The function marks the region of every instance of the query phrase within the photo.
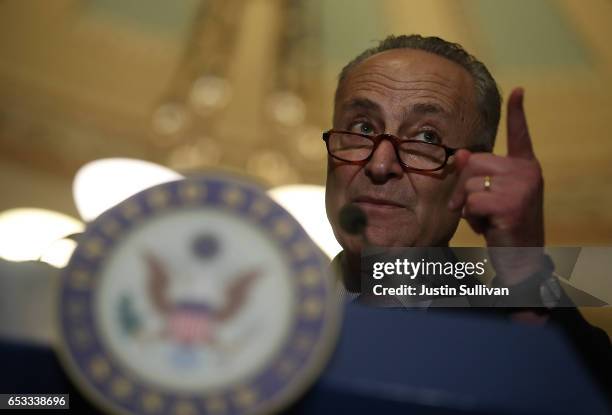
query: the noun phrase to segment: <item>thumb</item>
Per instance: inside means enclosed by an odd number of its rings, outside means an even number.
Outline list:
[[[468,163],[471,153],[469,150],[461,149],[455,153],[454,165],[458,179],[453,192],[449,200],[449,209],[454,210],[462,207],[466,197],[465,187],[464,184],[467,179],[466,175],[462,174],[463,171]]]
[[[461,173],[466,165],[467,165],[470,155],[471,157],[471,153],[469,150],[463,149],[459,149],[455,154],[455,164],[454,162],[455,168],[456,168],[458,173]]]

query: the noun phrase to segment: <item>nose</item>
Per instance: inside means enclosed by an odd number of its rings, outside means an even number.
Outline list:
[[[370,159],[364,168],[366,176],[367,176],[375,183],[383,183],[394,178],[400,178],[403,174],[404,171],[399,161],[393,145],[388,139],[383,139],[379,144],[373,153]]]

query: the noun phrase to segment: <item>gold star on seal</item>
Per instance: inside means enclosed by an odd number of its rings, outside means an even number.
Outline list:
[[[111,384],[111,390],[114,396],[121,399],[125,398],[131,394],[133,390],[133,386],[131,382],[123,377],[120,377],[113,380]]]
[[[179,195],[183,201],[188,202],[192,202],[200,200],[205,197],[207,192],[205,187],[201,185],[197,185],[193,183],[188,182],[180,186],[179,191]]]
[[[94,237],[85,242],[84,247],[84,252],[87,257],[91,259],[94,259],[100,256],[104,251],[104,241],[98,237]]]
[[[240,190],[236,189],[228,189],[223,192],[222,198],[227,205],[231,207],[236,207],[242,203],[245,198],[243,194]]]
[[[302,284],[308,287],[316,286],[320,281],[320,274],[317,269],[318,268],[313,267],[309,267],[303,270],[299,277],[301,284]]]
[[[301,240],[303,241],[299,241],[292,245],[291,250],[296,260],[300,261],[305,259],[309,256],[311,252],[311,248],[307,241]]]
[[[92,359],[89,366],[91,374],[96,380],[101,381],[105,380],[110,374],[111,370],[110,366],[105,358],[99,356]]]
[[[271,204],[263,199],[258,199],[251,205],[250,210],[250,212],[256,216],[257,218],[261,218],[265,216],[270,212],[271,208]]]
[[[156,413],[161,411],[163,405],[163,401],[162,397],[158,394],[153,392],[146,392],[142,397],[142,405],[147,413]]]
[[[181,401],[176,404],[173,409],[173,414],[178,415],[197,415],[197,410],[195,406],[190,402],[186,401]]]
[[[222,413],[227,411],[227,405],[225,401],[221,398],[219,397],[210,397],[206,399],[204,404],[208,412],[217,414]]]
[[[288,237],[293,233],[294,229],[290,221],[286,219],[280,219],[275,222],[274,227],[274,233],[278,236],[282,238],[286,238]]]
[[[102,223],[101,228],[102,232],[106,235],[110,237],[114,237],[119,233],[121,229],[121,225],[120,224],[117,220],[113,219],[108,219]]]
[[[308,319],[314,319],[319,318],[323,311],[323,305],[320,299],[315,297],[312,297],[305,300],[304,301],[301,308],[301,312],[304,317]]]
[[[89,288],[91,281],[91,277],[89,273],[83,270],[74,270],[70,275],[70,283],[73,288],[81,290]]]
[[[234,398],[238,406],[243,407],[249,407],[253,405],[257,400],[257,395],[255,391],[251,388],[247,387],[244,387],[239,389],[236,393]]]
[[[168,205],[170,198],[168,192],[162,189],[156,189],[151,191],[147,198],[147,202],[152,208],[157,209],[162,208]]]
[[[140,207],[137,203],[132,200],[124,202],[121,208],[121,212],[125,218],[129,220],[133,219],[141,213],[141,209]]]
[[[82,349],[86,349],[91,345],[92,341],[92,337],[90,333],[86,329],[82,328],[77,328],[72,330],[71,336],[77,348]]]

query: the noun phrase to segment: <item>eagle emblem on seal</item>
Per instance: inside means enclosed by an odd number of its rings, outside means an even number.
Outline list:
[[[119,305],[119,315],[120,325],[124,334],[141,339],[165,339],[185,349],[200,346],[220,348],[219,340],[216,335],[220,326],[232,320],[242,308],[261,273],[259,269],[248,269],[228,277],[220,298],[215,298],[213,302],[208,298],[196,298],[192,295],[176,298],[169,294],[175,279],[160,257],[148,249],[141,256],[146,272],[145,293],[161,322],[162,327],[151,331],[144,323],[145,317],[142,312],[138,312],[132,298],[127,294],[121,297]],[[218,249],[217,242],[209,237],[195,239],[193,246],[193,253],[202,259],[208,260],[215,256]],[[205,275],[203,278],[212,278]]]

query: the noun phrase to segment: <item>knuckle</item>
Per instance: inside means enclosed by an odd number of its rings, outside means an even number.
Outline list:
[[[486,160],[487,158],[490,154],[486,153],[475,153],[471,155],[470,160],[473,163],[479,163]]]
[[[464,186],[466,191],[470,192],[472,191],[476,191],[478,188],[478,184],[476,180],[478,180],[477,179],[473,177],[465,181],[465,183]]]
[[[526,188],[524,192],[530,196],[539,193],[543,187],[543,179],[541,175],[532,174],[529,178],[525,183]]]
[[[520,199],[518,199],[513,207],[513,212],[517,214],[518,215],[529,207],[531,199],[531,194],[529,193],[523,193]]]
[[[528,161],[530,162],[526,169],[533,177],[541,179],[543,175],[542,167],[541,166],[540,162],[536,159]]]
[[[475,206],[477,205],[477,195],[473,193],[472,193],[467,196],[467,197],[465,205],[467,210],[469,211],[473,211]]]
[[[510,216],[505,216],[507,217],[499,218],[496,222],[496,227],[502,230],[509,231],[516,229],[517,225],[517,220]]]
[[[495,163],[495,161],[499,156],[494,155],[489,153],[476,153],[471,156],[469,160],[471,163],[471,167],[472,171],[478,167],[482,168],[487,166],[492,163]]]

